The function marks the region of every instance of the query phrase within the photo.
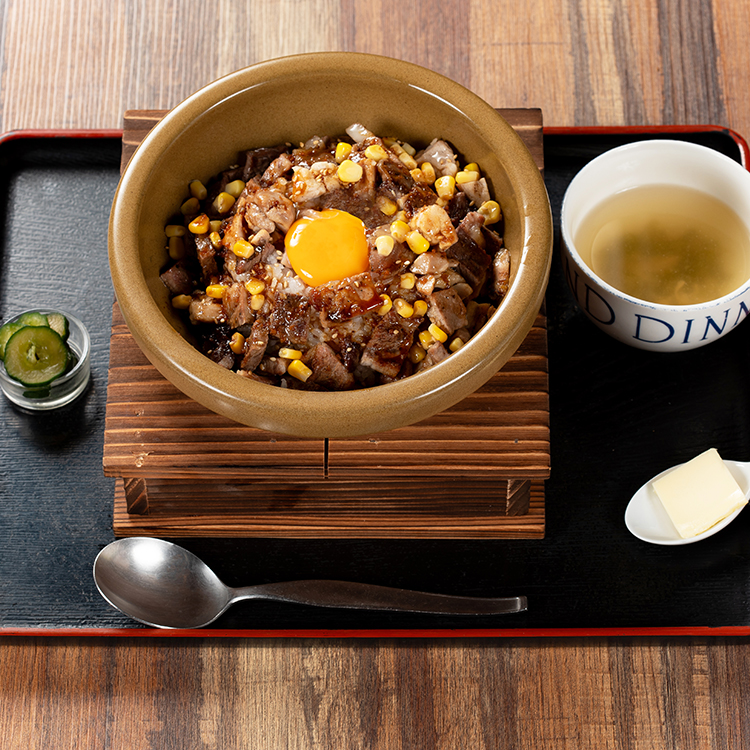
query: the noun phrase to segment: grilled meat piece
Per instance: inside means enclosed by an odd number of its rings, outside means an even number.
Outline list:
[[[453,287],[435,292],[428,296],[428,307],[427,315],[431,321],[442,329],[446,334],[451,335],[454,331],[467,325],[466,307]]]
[[[320,343],[309,350],[303,360],[313,372],[308,381],[329,390],[347,390],[352,388],[355,382],[352,374],[345,366],[330,346],[325,343]]]
[[[360,364],[365,366],[387,377],[393,378],[397,377],[413,343],[414,333],[418,327],[420,321],[413,318],[403,318],[392,310],[381,318],[380,322],[376,325],[371,336],[362,353]]]

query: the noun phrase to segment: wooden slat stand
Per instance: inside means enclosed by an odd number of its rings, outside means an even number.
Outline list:
[[[418,424],[364,437],[326,441],[295,438],[246,427],[213,413],[182,394],[159,374],[137,347],[115,303],[113,313],[103,464],[106,475],[117,477],[113,523],[115,536],[164,536],[370,538],[540,538],[544,536],[544,481],[549,475],[549,399],[545,316],[540,312],[529,335],[511,359],[485,386],[453,407]],[[540,110],[500,110],[525,141],[542,169],[542,131]],[[164,114],[160,111],[126,112],[123,142],[123,165],[146,133]]]

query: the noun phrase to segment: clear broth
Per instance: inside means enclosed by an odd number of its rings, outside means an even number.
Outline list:
[[[585,217],[574,239],[581,258],[598,276],[615,288],[634,297],[658,304],[681,306],[700,303],[719,298],[737,289],[750,277],[750,232],[737,213],[720,200],[695,189],[671,185],[652,185],[624,191],[602,202]]]

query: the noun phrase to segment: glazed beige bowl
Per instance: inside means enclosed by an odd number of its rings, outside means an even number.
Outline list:
[[[182,392],[211,410],[245,425],[303,437],[343,437],[376,433],[416,422],[450,407],[483,385],[514,353],[532,326],[546,290],[552,251],[552,232],[549,202],[541,175],[520,138],[493,108],[459,84],[413,64],[376,56],[351,53],[321,53],[280,58],[252,66],[210,83],[175,108],[147,135],[124,172],[114,200],[109,227],[110,268],[117,299],[132,335],[153,365]],[[354,391],[333,393],[292,391],[248,380],[220,367],[196,350],[180,317],[172,309],[167,290],[158,276],[166,263],[164,227],[183,199],[191,179],[205,180],[233,163],[241,150],[341,133],[355,121],[378,134],[397,136],[416,145],[427,145],[435,136],[451,141],[466,162],[478,162],[505,214],[505,242],[512,255],[511,288],[496,314],[468,344],[439,365],[395,383]]]

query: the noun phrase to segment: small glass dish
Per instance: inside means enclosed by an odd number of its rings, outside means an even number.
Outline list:
[[[69,331],[66,343],[77,359],[75,365],[68,371],[45,386],[32,387],[26,386],[9,376],[6,372],[4,364],[0,361],[0,388],[9,400],[19,406],[31,410],[49,410],[58,408],[70,403],[83,393],[87,386],[90,378],[90,338],[87,330],[83,323],[71,314],[63,312],[68,322]],[[38,312],[44,314],[59,312],[48,309],[37,309],[29,312]],[[16,322],[24,313],[20,313],[4,322]]]

